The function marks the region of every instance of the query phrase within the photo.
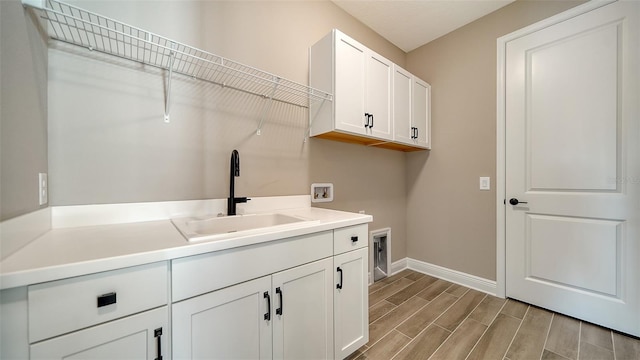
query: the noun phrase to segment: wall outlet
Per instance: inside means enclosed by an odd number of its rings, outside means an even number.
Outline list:
[[[480,177],[479,179],[480,187],[479,185],[480,190],[490,190],[490,177]]]
[[[48,177],[47,173],[39,173],[39,203],[40,205],[44,205],[48,203]]]

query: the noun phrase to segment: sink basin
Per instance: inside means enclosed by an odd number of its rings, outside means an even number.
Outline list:
[[[180,232],[190,241],[219,240],[246,235],[257,234],[261,232],[281,230],[306,226],[317,221],[295,216],[276,213],[268,213],[266,214],[255,214],[201,218],[190,218],[172,219],[173,223]]]

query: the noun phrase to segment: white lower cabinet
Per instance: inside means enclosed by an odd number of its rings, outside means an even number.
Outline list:
[[[168,311],[166,306],[148,311],[110,322],[30,345],[30,359],[136,359],[161,360],[165,354],[169,354],[168,343],[166,339],[170,339],[168,323]]]
[[[181,359],[343,359],[368,342],[368,304],[367,281],[368,277],[367,224],[362,224],[171,260],[171,266],[165,261],[36,284],[0,292],[0,311],[2,315],[0,357],[16,359],[135,359],[160,360]]]
[[[334,288],[334,311],[335,333],[335,359],[343,359],[368,342],[368,325],[368,251],[366,247],[335,256],[334,263],[337,279]]]
[[[366,224],[334,229],[334,266],[335,276],[333,289],[334,293],[334,341],[335,345],[334,354],[335,359],[344,359],[369,341],[368,294],[368,228]]]
[[[168,301],[168,262],[158,262],[149,264],[58,280],[29,286],[27,292],[29,355],[30,359],[140,359],[157,360],[168,359],[170,338]]]
[[[333,327],[332,258],[321,260],[202,295],[173,304],[173,359],[329,359],[333,357]]]
[[[273,334],[274,347],[273,351],[275,359],[331,359],[333,355],[333,262],[331,257],[275,274],[272,278],[274,299],[272,305],[274,309]]]
[[[271,275],[260,278],[199,296],[173,304],[172,311],[173,341],[173,349],[174,359],[272,359],[272,315]]]

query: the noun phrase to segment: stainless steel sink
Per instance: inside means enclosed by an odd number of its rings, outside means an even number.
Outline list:
[[[186,237],[188,241],[208,241],[225,239],[247,235],[257,234],[261,232],[280,230],[302,227],[318,222],[316,221],[295,216],[276,213],[267,213],[265,214],[253,214],[217,217],[198,218],[194,217],[174,219],[171,220],[178,230]]]

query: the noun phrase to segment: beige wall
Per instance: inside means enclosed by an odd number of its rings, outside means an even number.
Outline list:
[[[32,18],[24,15],[24,10],[19,0],[0,1],[0,221],[40,209],[38,194],[38,172],[47,172],[47,56],[46,43],[35,27]]]
[[[1,1],[2,137],[2,220],[37,209],[37,172],[47,171],[47,140],[48,144],[51,205],[61,205],[217,198],[227,197],[229,156],[233,148],[240,150],[242,171],[236,187],[238,195],[257,196],[307,194],[311,182],[334,182],[336,199],[323,207],[352,211],[364,210],[375,217],[370,229],[392,227],[393,261],[406,256],[490,279],[495,279],[495,193],[478,191],[478,176],[490,176],[495,186],[495,38],[573,6],[577,2],[519,1],[406,55],[398,49],[328,1],[273,2],[217,1],[142,1],[78,2],[81,6],[302,83],[307,83],[307,48],[335,27],[431,83],[433,91],[433,152],[404,153],[316,139],[303,143],[307,111],[277,103],[270,111],[260,137],[254,134],[264,103],[259,99],[180,77],[173,78],[171,124],[163,124],[164,80],[162,72],[79,49],[61,49],[60,43],[49,50],[48,101],[46,87],[47,55],[35,39],[33,28],[13,22],[25,21],[18,0]],[[18,56],[8,56],[5,50],[16,36],[28,39]],[[49,129],[42,113],[48,104]]]
[[[374,221],[369,226],[370,231],[391,227],[391,246],[392,262],[407,257],[406,244],[406,199],[405,176],[406,170],[404,153],[396,151],[366,147],[361,145],[343,143],[320,139],[311,139],[310,150],[311,178],[313,182],[329,182],[334,184],[334,199],[332,203],[320,204],[316,206],[327,208],[356,212],[363,210],[374,217]]]
[[[234,148],[240,151],[241,175],[235,184],[238,196],[263,196],[309,194],[311,182],[334,182],[336,196],[335,201],[323,207],[353,211],[364,210],[375,218],[369,229],[392,227],[394,260],[405,257],[405,158],[403,153],[316,139],[303,143],[307,120],[307,110],[274,103],[259,137],[254,134],[264,105],[263,99],[176,76],[172,84],[171,124],[163,123],[164,98],[162,72],[79,49],[70,49],[55,43],[49,52],[49,156],[51,205],[63,205],[218,198],[228,197],[229,155]],[[329,1],[257,2],[236,1],[102,2],[75,2],[86,8],[232,59],[304,84],[308,83],[308,48],[335,27],[404,67],[405,53],[376,34]]]
[[[580,3],[572,1],[517,1],[505,7],[407,54],[407,69],[432,85],[432,132],[433,150],[428,153],[412,153],[407,155],[407,252],[412,258],[492,280],[496,280],[496,193],[496,38],[572,7]],[[491,176],[492,191],[479,191],[479,176]]]

